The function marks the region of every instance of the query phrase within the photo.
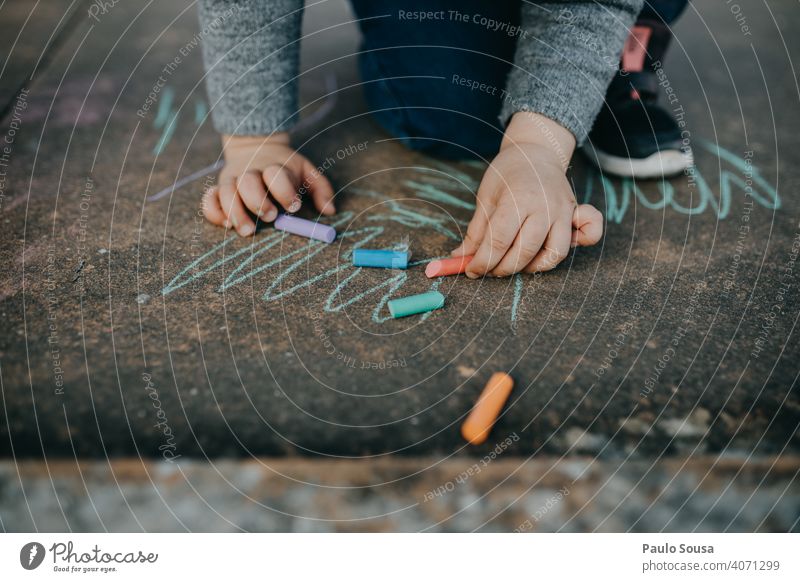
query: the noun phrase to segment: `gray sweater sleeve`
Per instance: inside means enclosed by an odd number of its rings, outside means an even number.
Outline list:
[[[245,135],[263,135],[286,130],[296,122],[297,102],[297,77],[299,66],[299,51],[303,6],[303,0],[199,0],[200,29],[203,42],[203,54],[207,76],[206,81],[214,125],[219,133]]]
[[[508,78],[500,119],[504,126],[517,111],[533,111],[556,121],[574,134],[579,145],[584,141],[602,105],[606,89],[617,69],[625,39],[643,4],[643,0],[539,0],[534,4],[525,0],[522,9],[522,28],[524,32],[518,40],[513,69]]]

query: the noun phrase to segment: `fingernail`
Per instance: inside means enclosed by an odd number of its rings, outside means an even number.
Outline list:
[[[236,218],[232,216],[230,219],[230,221],[234,227],[234,228],[238,228],[238,222]]]
[[[288,211],[292,213],[297,211],[300,209],[301,203],[299,200],[294,200],[290,206],[288,210]]]
[[[473,279],[477,279],[478,277],[478,275],[474,273],[467,272],[466,275],[468,278]]]
[[[243,236],[250,236],[253,232],[254,230],[252,225],[244,225],[239,231],[240,235]]]
[[[264,217],[265,221],[270,222],[272,222],[277,216],[277,210],[274,208],[272,208],[268,211],[267,211]]]

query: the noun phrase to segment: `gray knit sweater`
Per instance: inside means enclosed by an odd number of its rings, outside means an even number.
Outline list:
[[[642,5],[644,0],[539,0],[536,4],[523,1],[521,27],[528,33],[519,37],[512,71],[508,78],[500,121],[505,124],[513,113],[524,110],[540,113],[556,121],[574,134],[579,144],[584,140],[602,104],[605,91],[615,72],[625,39]],[[220,133],[248,135],[266,134],[287,129],[297,122],[297,84],[303,0],[199,0],[204,59],[207,72],[207,84],[215,127]]]

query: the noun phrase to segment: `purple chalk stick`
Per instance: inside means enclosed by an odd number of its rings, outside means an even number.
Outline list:
[[[336,231],[333,227],[294,216],[284,214],[280,214],[274,222],[275,228],[298,235],[322,241],[328,243],[332,243],[335,239],[337,235]]]

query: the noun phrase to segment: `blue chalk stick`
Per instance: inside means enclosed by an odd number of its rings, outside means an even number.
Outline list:
[[[363,267],[398,269],[406,269],[408,265],[409,256],[408,252],[381,250],[355,249],[352,254],[354,266]]]

